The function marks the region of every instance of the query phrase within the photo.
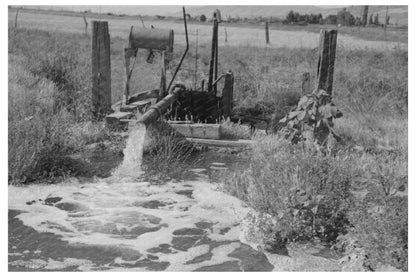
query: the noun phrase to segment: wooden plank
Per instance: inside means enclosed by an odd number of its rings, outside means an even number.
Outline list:
[[[232,140],[234,141],[228,140],[220,140],[210,139],[190,138],[185,138],[189,141],[196,145],[206,146],[223,147],[251,147],[255,141],[251,140]]]
[[[222,93],[222,107],[223,109],[222,114],[226,119],[230,117],[231,117],[232,109],[233,93],[233,89],[234,79],[232,71],[231,70],[225,74],[225,78],[224,85]]]
[[[170,120],[165,121],[170,124],[170,123],[175,124],[191,124],[192,122],[188,120],[189,121],[180,121]]]
[[[111,114],[110,114],[105,117],[106,124],[112,128],[118,129],[120,127],[122,120],[129,118],[134,114],[130,112],[116,112]]]
[[[144,107],[145,106],[149,104],[151,104],[151,100],[149,99],[146,100],[138,101],[131,103],[130,104],[121,106],[120,109],[121,112],[131,112]]]
[[[169,125],[173,127],[176,131],[189,138],[193,138],[214,139],[220,139],[221,133],[221,126],[218,124],[174,124],[170,123]]]
[[[156,89],[154,90],[150,90],[142,92],[139,92],[134,94],[129,97],[128,102],[130,103],[144,100],[149,99],[149,100],[156,99],[158,98],[159,90],[160,89]],[[113,110],[119,110],[121,106],[123,106],[124,105],[123,100],[119,100],[121,101],[118,101],[112,105]]]
[[[165,97],[167,93],[166,88],[166,69],[168,65],[168,63],[165,56],[165,51],[162,51],[162,64],[161,75],[160,84],[159,95],[158,99],[159,101]]]
[[[320,35],[319,56],[317,74],[317,89],[321,89],[326,91],[330,95],[332,95],[333,83],[333,79],[335,63],[336,48],[337,34],[337,30],[321,30]]]
[[[110,47],[110,38],[108,28],[108,22],[102,21],[93,21],[92,48],[92,103],[93,113],[96,118],[101,118],[111,110],[111,70]]]

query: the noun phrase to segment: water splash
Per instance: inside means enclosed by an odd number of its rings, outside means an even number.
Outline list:
[[[129,133],[129,134],[125,149],[123,150],[124,156],[123,163],[115,170],[114,176],[121,177],[127,177],[136,178],[140,177],[143,173],[141,168],[143,155],[143,147],[145,139],[146,133],[146,128],[145,124],[140,123],[136,123],[133,129]]]

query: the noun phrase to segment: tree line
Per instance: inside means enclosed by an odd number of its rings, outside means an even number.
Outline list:
[[[268,17],[262,16],[257,16],[252,18],[236,16],[235,17],[229,16],[224,18],[226,22],[235,23],[243,22],[246,23],[260,23],[265,22],[287,24],[303,25],[312,24],[321,24],[351,26],[360,26],[364,25],[377,26],[384,26],[385,22],[381,23],[379,19],[379,14],[370,14],[368,21],[365,25],[360,16],[354,16],[345,8],[344,8],[336,14],[331,14],[324,17],[321,13],[316,14],[312,13],[308,14],[302,14],[291,10],[287,15],[285,19],[281,19],[273,16]],[[190,14],[186,14],[188,22],[189,21],[211,22],[213,18],[208,18],[205,14],[191,16]],[[389,24],[389,16],[387,16],[387,24]]]

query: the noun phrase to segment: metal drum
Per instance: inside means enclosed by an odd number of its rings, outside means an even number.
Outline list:
[[[159,29],[149,29],[136,27],[132,26],[129,37],[129,48],[136,49],[140,48],[143,49],[147,49],[158,50],[162,51],[173,52],[174,33],[173,30]]]

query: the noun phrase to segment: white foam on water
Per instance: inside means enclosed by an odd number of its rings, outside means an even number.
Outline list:
[[[99,245],[127,247],[143,254],[147,253],[158,256],[158,262],[169,261],[168,271],[190,271],[202,266],[212,265],[235,259],[226,256],[240,245],[236,243],[219,246],[213,249],[214,256],[210,260],[195,264],[184,264],[188,261],[209,251],[209,245],[193,245],[185,251],[170,249],[177,253],[150,253],[146,251],[151,248],[155,248],[162,244],[174,245],[173,240],[179,238],[173,234],[175,230],[186,228],[196,228],[196,222],[207,222],[213,224],[212,231],[205,230],[207,237],[214,241],[237,241],[239,234],[239,224],[250,210],[243,206],[241,201],[220,191],[219,184],[209,183],[202,176],[198,181],[186,182],[169,182],[161,186],[151,185],[147,182],[136,181],[142,174],[141,166],[146,128],[140,123],[130,132],[124,153],[124,161],[116,170],[112,177],[85,184],[72,180],[63,183],[50,185],[32,185],[24,187],[9,186],[9,209],[24,211],[17,216],[26,225],[40,232],[48,232],[61,236],[61,239],[75,244]],[[66,259],[61,263],[50,259],[48,269],[64,268],[69,265],[78,264],[86,271],[93,270],[93,264],[86,260]],[[53,206],[45,204],[45,200],[52,197],[61,197],[60,201]],[[145,203],[156,203],[157,207],[151,207]],[[229,229],[224,235],[220,233],[223,228]],[[145,230],[149,232],[138,234],[136,230]],[[147,270],[144,268],[133,268],[132,270]],[[193,169],[202,173],[202,169]],[[216,163],[217,167],[224,164]]]
[[[78,270],[85,271],[89,271],[92,266],[93,268],[93,265],[91,261],[83,259],[69,258],[64,258],[63,261],[53,260],[55,259],[49,259],[48,262],[47,266],[42,269],[55,271],[57,270],[61,270],[66,268],[70,266],[78,266]]]
[[[161,244],[171,244],[174,237],[173,231],[184,228],[196,228],[195,224],[202,221],[213,223],[213,232],[207,231],[207,236],[214,241],[233,241],[238,240],[239,229],[238,225],[249,210],[237,199],[218,190],[220,185],[201,180],[197,181],[176,183],[172,182],[159,186],[151,185],[147,182],[120,182],[110,183],[102,180],[96,183],[82,184],[72,182],[55,185],[32,185],[25,187],[9,186],[9,209],[17,209],[25,212],[18,215],[25,225],[29,226],[40,232],[49,232],[62,236],[62,240],[72,243],[82,243],[90,245],[101,245],[124,246],[146,254],[148,249],[157,247]],[[169,254],[157,253],[148,253],[159,256],[159,261],[167,261],[171,264],[166,270],[193,270],[201,267],[201,263],[185,265],[185,262],[208,252],[208,245],[200,245],[187,250]],[[135,238],[127,238],[120,235],[100,232],[93,228],[113,223],[119,230],[123,228],[128,231],[138,226],[151,227],[161,226],[159,230],[142,234]],[[62,197],[61,203],[74,203],[80,207],[81,211],[65,211],[53,206],[44,205],[44,200],[48,197]],[[218,249],[227,249],[225,254],[218,250],[211,260],[202,262],[204,266],[222,263],[229,252],[236,248],[237,244],[229,244]],[[160,201],[166,204],[158,209],[143,208],[139,203],[146,203],[152,200]],[[192,198],[177,192],[192,190]],[[226,234],[221,235],[220,230],[224,228],[231,228]],[[78,228],[83,225],[92,227],[85,230]],[[87,270],[89,263],[83,263],[83,270]],[[33,200],[38,201],[30,205],[25,204]],[[145,268],[137,268],[131,270],[145,270]],[[56,228],[57,224],[65,228]],[[152,221],[159,218],[161,222]],[[60,264],[51,266],[65,266]]]
[[[118,167],[113,175],[123,177],[130,177],[135,178],[139,177],[144,173],[141,169],[142,160],[143,154],[143,147],[145,139],[146,133],[146,128],[145,124],[140,123],[136,123],[133,129],[129,130],[129,135],[126,144],[126,146],[123,152],[124,154],[124,158],[122,164]]]

